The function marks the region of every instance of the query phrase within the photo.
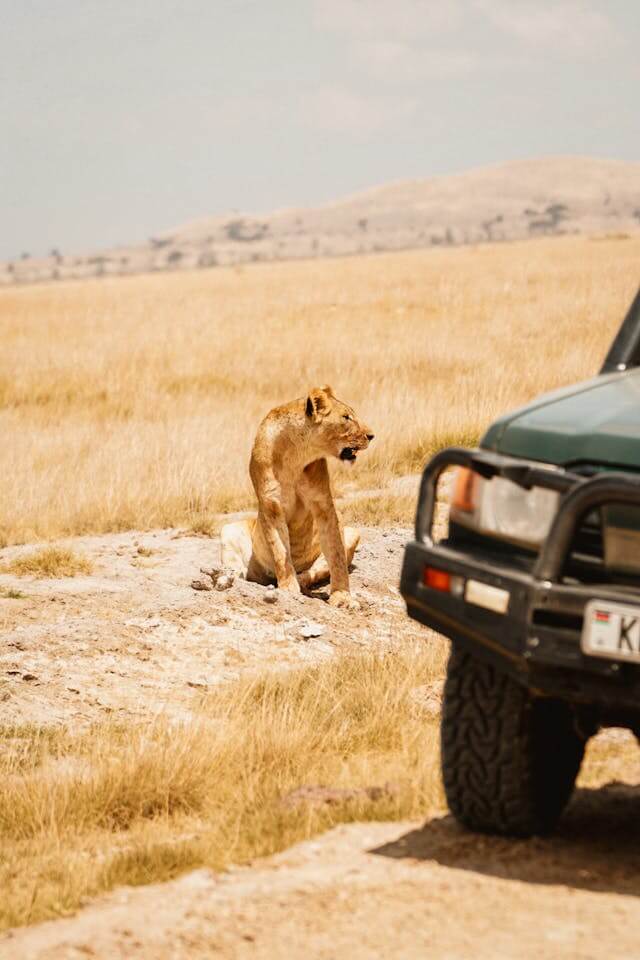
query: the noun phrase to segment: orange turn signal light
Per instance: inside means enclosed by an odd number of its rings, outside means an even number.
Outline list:
[[[464,578],[430,566],[425,566],[423,572],[423,581],[425,586],[438,591],[452,594],[460,597],[464,591]]]
[[[432,567],[426,566],[423,573],[423,580],[425,585],[433,589],[443,592],[450,592],[451,581],[451,577],[449,573]]]

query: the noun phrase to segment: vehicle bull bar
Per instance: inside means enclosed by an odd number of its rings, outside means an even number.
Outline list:
[[[431,534],[439,480],[444,470],[452,466],[467,467],[488,480],[498,475],[527,489],[537,486],[560,493],[562,498],[546,539],[542,545],[532,575],[535,580],[556,582],[560,579],[576,533],[587,514],[604,505],[614,503],[640,506],[640,479],[623,473],[611,472],[587,478],[572,472],[552,470],[536,462],[513,458],[477,448],[471,449],[451,447],[438,452],[425,467],[421,481],[415,525],[416,541],[433,548],[434,544]]]
[[[415,540],[406,546],[400,588],[410,616],[507,670],[522,683],[541,693],[595,704],[610,699],[612,683],[621,710],[637,709],[640,702],[640,665],[591,657],[582,652],[580,640],[586,604],[596,596],[603,602],[640,603],[640,590],[608,575],[597,586],[564,576],[576,535],[588,514],[607,504],[622,503],[640,507],[640,479],[617,471],[587,477],[485,450],[450,447],[433,456],[422,475],[415,527]],[[527,489],[537,486],[556,491],[561,495],[557,512],[537,557],[530,553],[530,561],[511,562],[498,541],[486,537],[486,546],[471,546],[454,538],[434,543],[432,532],[438,483],[443,471],[452,466],[466,467],[486,478],[503,477]],[[461,582],[479,582],[494,591],[509,591],[509,607],[502,613],[473,604],[464,593],[440,592],[424,580],[427,567],[442,571]]]

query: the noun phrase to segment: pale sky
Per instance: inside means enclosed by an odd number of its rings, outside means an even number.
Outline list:
[[[0,258],[47,253],[54,246],[69,254],[118,243],[136,243],[191,219],[238,210],[252,212],[320,203],[386,181],[453,172],[508,159],[571,153],[640,161],[640,0],[157,0],[0,0]]]

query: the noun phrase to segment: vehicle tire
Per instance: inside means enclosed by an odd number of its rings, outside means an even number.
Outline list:
[[[450,810],[461,823],[475,831],[523,837],[547,833],[553,829],[571,794],[584,753],[585,739],[576,731],[572,708],[564,701],[534,697],[527,689],[493,666],[454,646],[450,656],[445,687],[441,732],[442,768],[445,791]]]

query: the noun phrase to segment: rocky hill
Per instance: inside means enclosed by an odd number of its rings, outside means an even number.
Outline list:
[[[0,265],[0,284],[56,279],[210,267],[253,262],[346,255],[446,245],[456,245],[530,238],[542,235],[624,233],[640,229],[640,163],[577,157],[553,157],[533,160],[516,161],[459,174],[396,182],[371,189],[322,206],[285,210],[259,216],[237,214],[204,218],[151,238],[145,245],[115,248],[84,255],[65,256],[55,253],[43,259],[26,258]]]

